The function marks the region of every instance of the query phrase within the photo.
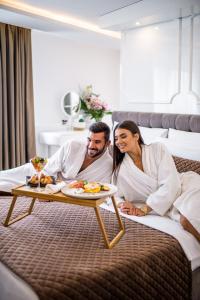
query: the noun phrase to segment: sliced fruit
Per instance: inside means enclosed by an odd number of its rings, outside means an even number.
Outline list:
[[[85,185],[84,184],[84,189],[86,193],[96,193],[100,192],[101,188],[100,184],[99,184],[95,182],[90,182],[92,183],[89,183]]]
[[[101,185],[101,190],[104,191],[109,191],[110,189],[110,187],[106,185]]]
[[[84,188],[84,181],[82,180],[76,181],[78,180],[74,181],[69,184],[69,188]]]

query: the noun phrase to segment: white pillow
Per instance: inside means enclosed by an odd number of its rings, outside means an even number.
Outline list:
[[[111,132],[110,131],[110,136],[111,144],[113,144],[114,140],[114,130],[116,126],[119,122],[115,121],[114,121]]]
[[[142,136],[145,144],[147,144],[147,145],[155,141],[157,137],[163,137],[163,138],[167,137],[168,133],[168,129],[158,128],[150,128],[146,127],[138,126],[140,130]],[[119,122],[115,121],[114,120],[113,130]]]
[[[115,120],[112,128],[114,132],[115,127],[120,123],[116,121]]]
[[[189,144],[177,142],[174,139],[164,138],[161,137],[156,139],[157,142],[163,143],[171,154],[176,156],[188,159],[200,161],[200,147],[194,147]]]
[[[138,126],[140,130],[142,136],[145,144],[147,144],[147,145],[155,141],[156,141],[157,138],[160,137],[166,138],[168,134],[168,129],[158,128],[151,128]]]
[[[174,129],[170,128],[169,131],[168,138],[179,144],[180,143],[184,146],[182,147],[193,148],[198,148],[200,152],[200,133],[192,132],[188,132]]]

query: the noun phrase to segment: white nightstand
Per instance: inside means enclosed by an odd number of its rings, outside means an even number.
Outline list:
[[[87,141],[86,140],[88,134],[88,130],[67,130],[65,131],[48,131],[40,132],[39,135],[39,141],[41,144],[45,144],[46,147],[47,145],[48,157],[51,155],[50,148],[52,146],[59,146],[63,145],[66,141],[71,139]]]

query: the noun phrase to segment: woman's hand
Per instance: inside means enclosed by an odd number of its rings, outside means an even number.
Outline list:
[[[119,206],[122,212],[129,215],[141,216],[145,216],[145,213],[138,208],[134,206],[131,202],[127,201],[126,201],[122,203],[121,202]]]

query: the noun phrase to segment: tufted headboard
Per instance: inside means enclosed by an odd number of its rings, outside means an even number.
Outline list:
[[[120,122],[126,120],[133,120],[137,125],[145,127],[156,128],[166,128],[164,129],[173,128],[178,130],[196,132],[200,133],[200,115],[178,114],[165,113],[143,112],[139,112],[131,111],[133,112],[123,111],[114,111],[112,114],[112,120],[114,124],[114,121]]]

